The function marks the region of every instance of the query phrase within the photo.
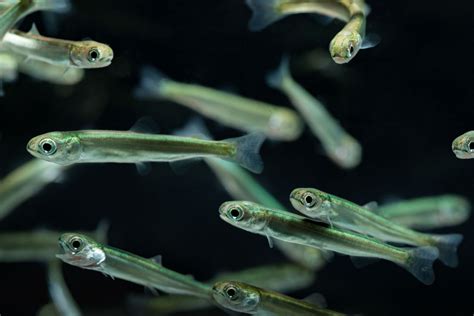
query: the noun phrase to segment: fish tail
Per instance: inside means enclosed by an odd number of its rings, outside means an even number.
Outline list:
[[[279,12],[278,7],[282,0],[246,0],[247,5],[249,6],[253,13],[249,23],[249,29],[252,31],[259,31],[265,28],[269,25],[284,17],[283,13]]]
[[[287,55],[283,56],[282,60],[278,68],[272,72],[267,75],[266,79],[267,85],[273,88],[278,89],[282,89],[283,86],[285,81],[286,80],[291,77],[289,65],[289,59]]]
[[[148,98],[161,98],[164,84],[170,80],[164,74],[155,68],[151,66],[145,66],[141,72],[141,79],[138,87],[135,89],[134,94],[136,97],[141,99]]]
[[[456,267],[458,264],[457,248],[462,241],[464,237],[460,234],[449,234],[445,235],[433,235],[436,242],[435,246],[439,249],[439,259],[447,266],[452,267]]]
[[[420,281],[426,285],[430,285],[434,282],[435,278],[433,267],[433,262],[439,257],[439,252],[437,248],[428,246],[426,247],[419,247],[409,251],[409,257],[404,266],[407,270],[411,273]]]
[[[255,173],[261,173],[263,169],[263,162],[261,157],[259,153],[260,148],[265,139],[264,134],[260,133],[252,133],[241,137],[228,139],[224,141],[234,143],[236,146],[236,153],[233,159],[235,161],[243,167]]]
[[[71,1],[69,0],[21,0],[26,6],[30,6],[32,11],[37,11],[41,10],[48,11],[53,11],[63,13],[70,11],[71,7]]]

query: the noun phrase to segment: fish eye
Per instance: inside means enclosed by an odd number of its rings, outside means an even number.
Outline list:
[[[97,61],[100,57],[100,53],[98,49],[96,48],[92,48],[88,53],[88,54],[87,58],[89,62],[93,62]]]
[[[238,220],[242,219],[242,218],[244,214],[242,210],[238,207],[233,207],[229,209],[229,214],[231,218],[238,221]]]
[[[303,196],[303,201],[305,205],[307,208],[311,208],[315,206],[317,204],[318,200],[316,196],[312,193],[310,192],[306,192]]]
[[[233,300],[237,299],[237,294],[238,292],[236,288],[232,286],[230,286],[225,289],[225,292],[229,299]]]
[[[470,152],[474,152],[474,142],[469,142],[468,147]]]
[[[43,139],[39,144],[40,151],[44,154],[49,156],[54,154],[57,150],[57,146],[56,144],[53,140],[49,139]]]
[[[77,237],[74,237],[70,239],[69,244],[70,244],[73,251],[78,251],[82,248],[83,244],[83,242],[81,238]]]

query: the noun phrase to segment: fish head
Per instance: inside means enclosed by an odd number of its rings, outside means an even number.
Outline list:
[[[63,165],[68,165],[80,159],[81,153],[81,145],[80,140],[74,133],[68,132],[51,132],[34,137],[27,143],[27,151],[35,157],[41,159]]]
[[[82,41],[72,46],[70,53],[70,59],[73,65],[79,68],[100,68],[105,67],[110,65],[114,56],[112,48],[108,45],[93,41]]]
[[[293,207],[298,211],[312,218],[316,218],[327,217],[331,212],[330,203],[330,198],[329,194],[319,190],[311,188],[298,188],[293,190],[290,194],[290,201]]]
[[[363,40],[361,36],[358,32],[352,32],[344,30],[336,35],[332,40],[330,44],[330,54],[333,60],[338,64],[342,64],[347,63],[352,60],[361,48]]]
[[[301,134],[303,130],[303,124],[300,118],[294,112],[287,109],[281,109],[272,114],[269,120],[268,127],[268,135],[273,138],[277,139],[290,140],[294,140],[298,138]]]
[[[462,159],[470,159],[474,158],[474,131],[470,131],[454,139],[454,140],[452,144],[452,149],[457,158]]]
[[[56,257],[69,264],[83,268],[90,269],[95,269],[100,268],[100,264],[105,261],[106,257],[105,253],[99,243],[96,242],[92,239],[84,235],[75,233],[65,233],[60,236],[58,243],[59,242],[60,253],[56,255]]]
[[[268,214],[266,210],[261,206],[255,203],[244,201],[230,201],[222,204],[219,209],[219,214],[222,219],[232,225],[245,230],[256,233],[263,231],[267,227],[268,221]]]
[[[260,299],[260,293],[258,289],[252,286],[243,283],[232,281],[226,281],[222,282],[218,282],[213,285],[212,294],[215,301],[221,306],[231,310],[243,313],[252,313],[256,312]]]
[[[337,146],[327,149],[328,156],[341,167],[347,169],[353,168],[359,164],[361,160],[362,156],[362,148],[358,141],[348,135],[344,136],[337,145]]]

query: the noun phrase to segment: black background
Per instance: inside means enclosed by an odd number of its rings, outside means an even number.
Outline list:
[[[332,66],[323,72],[294,72],[295,78],[313,94],[323,100],[332,113],[364,145],[363,163],[353,171],[342,171],[322,155],[319,143],[307,129],[299,141],[288,143],[266,143],[262,151],[266,169],[257,179],[289,208],[287,196],[294,187],[313,186],[362,204],[372,200],[382,202],[391,197],[409,198],[424,195],[456,193],[472,197],[474,163],[456,159],[450,149],[452,139],[473,127],[472,7],[468,2],[414,1],[372,1],[367,32],[379,34],[383,41],[375,48],[363,51],[348,65]],[[337,20],[325,25],[309,16],[291,16],[257,34],[246,30],[250,12],[243,0],[209,0],[109,1],[76,1],[73,13],[55,18],[57,29],[46,24],[41,14],[29,16],[20,28],[27,29],[34,20],[44,35],[77,40],[87,37],[110,44],[116,53],[113,63],[109,68],[88,71],[84,80],[74,87],[60,87],[21,76],[18,81],[5,87],[6,97],[0,99],[0,174],[4,175],[30,158],[24,148],[29,138],[43,132],[87,128],[127,130],[140,116],[151,115],[165,134],[183,125],[195,114],[184,107],[168,102],[145,102],[134,99],[132,92],[138,81],[142,65],[154,65],[174,79],[220,88],[229,88],[246,96],[289,106],[289,101],[277,91],[266,87],[264,75],[276,67],[283,53],[295,56],[318,47],[326,50],[330,40],[342,26]],[[93,229],[100,219],[111,221],[110,244],[147,257],[161,254],[167,267],[204,281],[217,272],[286,260],[277,250],[270,249],[265,238],[233,228],[219,219],[217,209],[229,197],[206,166],[200,163],[183,175],[176,175],[167,164],[154,164],[150,175],[140,177],[132,165],[97,164],[78,166],[68,172],[64,183],[50,185],[37,196],[26,202],[0,224],[1,231],[46,228],[61,230]],[[338,256],[320,272],[313,287],[292,296],[303,297],[316,291],[323,293],[332,309],[368,315],[471,315],[474,311],[473,234],[471,220],[461,226],[438,231],[464,233],[465,239],[460,248],[460,266],[454,270],[435,263],[436,283],[426,287],[408,273],[390,262],[382,262],[357,270],[346,256]],[[49,300],[42,264],[0,264],[0,314],[5,315],[31,315]],[[143,288],[123,281],[104,278],[101,274],[67,266],[64,271],[71,291],[83,309],[121,308],[129,293],[143,293]],[[216,139],[236,136],[240,133],[207,120]]]

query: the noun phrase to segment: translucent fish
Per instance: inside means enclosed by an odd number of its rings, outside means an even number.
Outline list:
[[[351,230],[359,233],[369,235],[385,241],[417,246],[430,246],[438,248],[440,260],[449,267],[456,267],[458,263],[457,252],[457,248],[462,240],[462,235],[458,234],[437,235],[418,232],[406,227],[393,222],[388,219],[377,214],[367,207],[360,206],[356,204],[341,198],[313,188],[299,188],[292,191],[290,195],[290,201],[295,209],[309,217],[317,219],[338,227]]]
[[[302,133],[303,125],[297,113],[290,109],[242,97],[237,95],[206,87],[197,85],[181,83],[171,80],[155,69],[148,67],[143,70],[141,83],[136,92],[137,96],[144,97],[170,100],[183,105],[207,117],[227,126],[248,132],[260,132],[265,134],[269,138],[274,140],[291,141],[296,140]]]
[[[253,233],[262,235],[270,239],[277,239],[289,242],[331,251],[355,257],[377,258],[391,261],[405,268],[424,284],[432,284],[434,280],[434,273],[432,267],[433,262],[438,258],[439,253],[436,247],[424,247],[408,249],[392,246],[379,240],[349,231],[331,228],[326,224],[313,221],[293,213],[267,208],[257,204],[245,201],[230,201],[222,204],[219,209],[220,218],[231,225]]]

